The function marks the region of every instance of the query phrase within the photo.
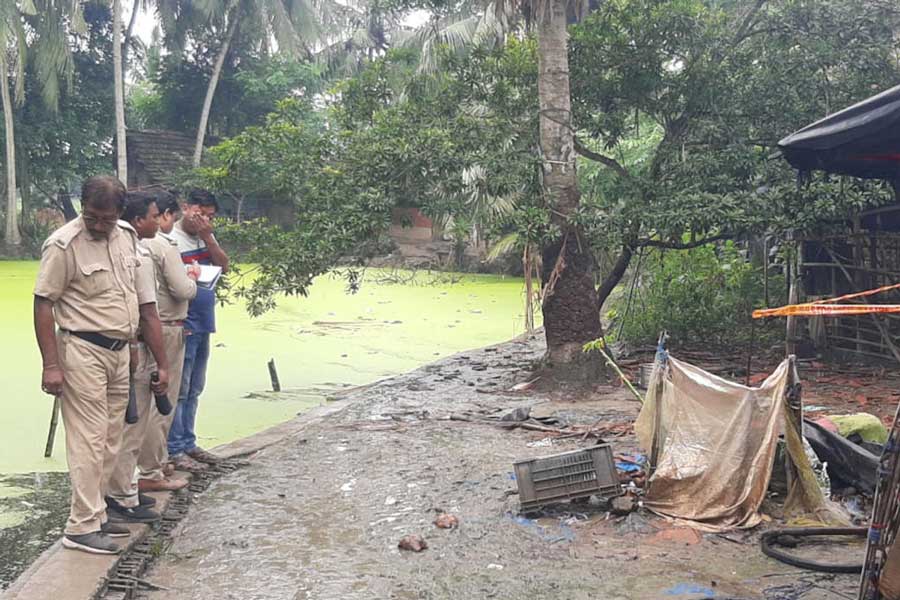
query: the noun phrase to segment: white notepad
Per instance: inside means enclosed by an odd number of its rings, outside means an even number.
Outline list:
[[[213,289],[217,283],[222,274],[222,269],[220,266],[210,265],[198,265],[200,268],[200,274],[197,280],[197,285],[209,289]]]

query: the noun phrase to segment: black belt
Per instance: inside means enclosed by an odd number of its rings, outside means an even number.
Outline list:
[[[118,351],[124,348],[128,345],[128,340],[124,340],[113,338],[94,332],[81,332],[61,330],[81,339],[111,351]]]

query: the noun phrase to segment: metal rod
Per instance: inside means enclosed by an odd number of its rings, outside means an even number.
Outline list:
[[[45,458],[50,458],[52,454],[61,406],[60,396],[56,395],[54,399],[50,424],[47,441],[44,454]]]
[[[748,388],[750,385],[751,372],[753,351],[755,345],[755,320],[751,318],[750,327],[750,342],[747,355],[746,382],[745,384]]]

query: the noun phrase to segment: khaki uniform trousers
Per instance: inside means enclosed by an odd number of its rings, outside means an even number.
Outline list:
[[[57,337],[58,351],[64,378],[60,404],[66,436],[66,451],[72,490],[70,513],[65,529],[66,534],[79,535],[98,531],[106,519],[105,490],[119,452],[128,397],[129,353],[127,346],[117,351],[108,350],[60,331]]]
[[[180,391],[185,352],[185,332],[182,325],[171,325],[163,324],[162,328],[166,354],[169,362],[169,377],[168,396],[173,407],[169,415],[163,416],[153,407],[147,420],[147,427],[138,457],[137,464],[141,479],[160,480],[166,478],[162,470],[168,461],[167,440],[174,417]]]
[[[167,458],[166,440],[175,410],[165,416],[161,415],[156,407],[154,396],[151,389],[151,374],[157,369],[157,365],[148,347],[144,343],[138,345],[138,361],[134,376],[134,382],[138,421],[124,427],[121,449],[109,482],[109,495],[120,504],[127,507],[135,507],[139,505],[137,467],[141,472],[140,478],[164,479],[162,470]],[[184,354],[183,328],[164,326],[163,332],[166,355],[169,361],[175,361],[177,373],[170,371],[169,398],[173,398],[172,389],[177,391]]]

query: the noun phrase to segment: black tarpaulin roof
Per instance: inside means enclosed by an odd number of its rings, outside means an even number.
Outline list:
[[[850,175],[858,177],[896,180],[900,179],[900,86],[897,86],[805,127],[781,140],[778,145],[784,156],[792,166],[802,171],[822,170],[830,173]]]

